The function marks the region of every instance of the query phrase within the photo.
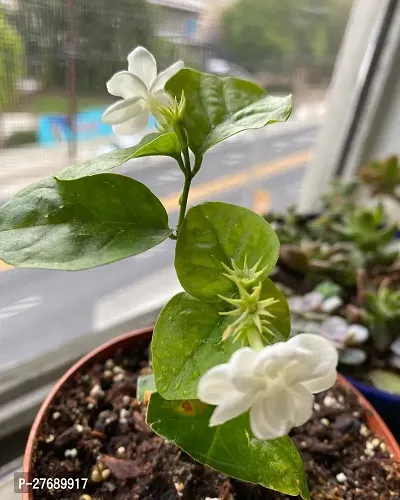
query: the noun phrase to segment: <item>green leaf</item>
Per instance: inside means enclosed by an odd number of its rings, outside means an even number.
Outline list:
[[[243,267],[245,256],[250,267],[260,261],[259,269],[266,268],[265,277],[271,272],[277,261],[279,254],[279,241],[274,231],[264,218],[245,208],[234,205],[218,202],[209,202],[194,207],[189,210],[179,233],[176,250],[175,261],[175,266],[179,280],[184,289],[194,297],[206,299],[213,299],[219,294],[226,295],[236,290],[236,286],[221,273],[225,272],[222,263],[230,267],[232,258],[239,267]]]
[[[233,352],[241,346],[240,342],[233,344],[231,340],[222,341],[223,332],[230,321],[218,313],[225,307],[220,303],[207,303],[196,299],[185,293],[179,293],[172,298],[162,310],[155,326],[152,342],[152,357],[155,380],[157,390],[165,399],[193,399],[197,397],[197,387],[200,376],[213,366],[228,361]]]
[[[146,135],[139,144],[133,147],[121,149],[101,155],[95,158],[74,166],[65,169],[58,173],[56,177],[61,180],[70,180],[105,172],[117,167],[130,160],[137,158],[148,156],[169,156],[175,158],[179,156],[181,151],[180,143],[175,133],[170,132],[164,134],[154,133]]]
[[[147,393],[153,394],[152,393],[156,392],[156,388],[155,383],[154,376],[152,373],[147,375],[142,375],[138,377],[137,386],[137,399],[139,403],[147,399]]]
[[[299,454],[289,437],[284,437],[270,441],[262,441],[253,437],[249,426],[248,413],[217,427],[209,427],[209,421],[213,408],[198,401],[189,400],[181,401],[166,401],[158,394],[153,394],[148,408],[147,421],[156,433],[179,447],[200,462],[220,472],[241,480],[259,484],[265,487],[279,491],[285,494],[296,496],[300,494],[306,500],[310,499],[303,464]]]
[[[179,99],[183,89],[186,101],[186,106],[184,115],[185,127],[188,133],[190,147],[195,154],[201,156],[209,149],[223,140],[244,130],[261,128],[270,123],[283,121],[287,120],[291,112],[291,96],[282,97],[266,96],[266,92],[255,83],[236,78],[222,78],[212,75],[185,68],[180,71],[168,81],[165,88],[172,95]]]
[[[0,208],[0,258],[12,265],[22,267],[32,267],[69,270],[80,270],[102,265],[141,253],[159,244],[171,234],[168,224],[168,216],[159,199],[145,186],[139,182],[128,177],[105,173],[68,181],[53,179],[42,181],[23,189],[8,202]]]
[[[376,369],[371,371],[368,375],[369,378],[375,387],[381,390],[386,391],[390,393],[400,395],[400,375],[384,370]]]

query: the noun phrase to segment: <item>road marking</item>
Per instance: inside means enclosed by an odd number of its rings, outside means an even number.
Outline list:
[[[286,156],[283,158],[267,162],[259,165],[248,170],[239,172],[235,174],[220,177],[211,181],[192,188],[189,197],[189,203],[194,203],[198,201],[202,201],[205,197],[216,195],[244,185],[254,180],[260,179],[298,167],[311,159],[311,153],[308,149],[301,152]],[[166,211],[173,212],[179,210],[179,199],[181,193],[180,191],[161,199]],[[13,268],[1,261],[0,261],[0,272]]]
[[[246,184],[251,181],[264,178],[274,174],[283,172],[298,167],[302,164],[310,160],[311,156],[311,152],[307,150],[286,157],[261,164],[246,171],[242,171],[236,174],[220,177],[212,181],[191,188],[189,199],[189,203],[200,201],[207,197],[224,192],[229,191],[233,188],[237,188]],[[170,212],[178,211],[179,207],[179,198],[182,192],[178,192],[166,197],[161,200],[166,210]]]
[[[26,310],[39,306],[42,302],[42,296],[34,295],[35,296],[30,296],[15,302],[7,306],[0,308],[0,321],[16,315]]]

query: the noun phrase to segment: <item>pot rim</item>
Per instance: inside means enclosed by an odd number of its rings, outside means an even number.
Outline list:
[[[36,438],[40,431],[52,400],[63,385],[87,364],[92,363],[94,359],[100,356],[103,357],[111,350],[121,347],[121,344],[129,343],[132,339],[140,337],[143,340],[150,340],[153,332],[154,326],[148,326],[122,335],[114,338],[102,344],[85,355],[66,371],[62,377],[58,380],[42,404],[35,418],[29,434],[24,454],[22,471],[30,478],[32,471],[32,456],[35,448]],[[385,441],[389,451],[399,462],[400,460],[400,447],[386,424],[373,407],[357,389],[347,380],[342,375],[338,374],[338,379],[339,383],[356,394],[363,407],[367,410],[368,426],[375,434]],[[32,490],[22,493],[22,500],[32,500]]]

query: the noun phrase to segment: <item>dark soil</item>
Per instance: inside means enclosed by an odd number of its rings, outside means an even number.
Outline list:
[[[86,489],[78,491],[60,490],[56,491],[34,490],[34,500],[201,500],[208,498],[226,500],[282,500],[291,498],[255,485],[231,479],[197,463],[176,447],[153,434],[145,422],[145,405],[139,405],[135,398],[137,374],[148,373],[146,350],[118,352],[113,360],[94,364],[86,373],[80,373],[60,391],[51,407],[41,435],[38,440],[33,464],[33,477],[89,478]],[[313,500],[372,500],[400,500],[400,465],[391,459],[385,444],[370,433],[366,426],[366,414],[355,396],[341,387],[337,387],[316,397],[314,415],[307,424],[294,430],[292,436],[303,457]]]

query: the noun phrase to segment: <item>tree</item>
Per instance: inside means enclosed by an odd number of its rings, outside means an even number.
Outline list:
[[[7,22],[4,11],[0,8],[0,112],[15,101],[18,95],[17,82],[23,73],[23,43],[17,31]]]
[[[286,68],[302,64],[321,64],[326,62],[326,58],[331,58],[333,62],[337,52],[351,3],[350,0],[239,0],[223,13],[219,45],[222,55],[252,71],[270,70],[281,71]]]
[[[20,7],[18,15],[21,31],[26,34],[26,48],[30,68],[42,78],[45,88],[65,88],[65,67],[69,54],[69,42],[71,35],[69,19],[73,18],[75,37],[74,44],[76,48],[77,88],[81,91],[91,92],[105,89],[105,82],[114,72],[126,68],[126,55],[137,45],[149,46],[151,39],[151,24],[146,2],[141,0],[75,0],[72,4],[72,11],[69,11],[69,3],[64,0],[43,0],[39,3],[28,0],[20,0]]]

